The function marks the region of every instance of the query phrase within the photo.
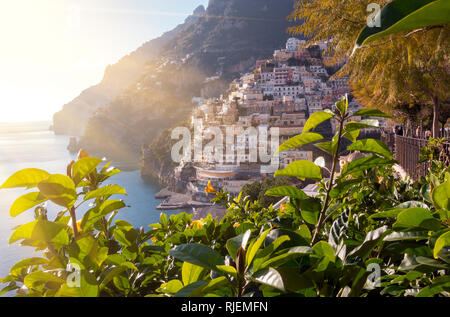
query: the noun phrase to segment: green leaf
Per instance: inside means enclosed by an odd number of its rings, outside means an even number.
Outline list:
[[[257,252],[261,247],[265,240],[267,236],[272,229],[268,229],[260,235],[254,244],[250,246],[247,253],[246,254],[246,265],[249,266],[250,266]]]
[[[77,195],[74,182],[67,176],[60,174],[54,174],[49,176],[46,180],[42,181],[37,185],[41,193],[42,194],[54,203],[67,208],[71,208],[75,204],[77,197]]]
[[[283,143],[279,148],[277,152],[281,152],[294,148],[300,147],[304,145],[312,143],[323,139],[323,136],[317,133],[302,133],[304,134],[297,135]]]
[[[47,201],[47,198],[44,196],[39,192],[32,192],[24,195],[16,199],[11,206],[10,211],[10,216],[15,217],[24,212],[35,206]]]
[[[84,215],[81,222],[81,226],[83,229],[87,229],[94,224],[110,213],[123,208],[127,205],[121,200],[107,200],[101,204],[87,211]]]
[[[432,297],[436,295],[444,292],[448,292],[450,289],[450,282],[448,282],[444,284],[434,285],[430,285],[423,288],[420,291],[416,296],[417,297]]]
[[[312,162],[304,160],[299,160],[301,161],[296,161],[288,165],[285,169],[279,170],[274,174],[275,177],[284,176],[291,176],[296,177],[301,179],[305,179],[307,178],[315,180],[322,180],[321,168],[316,165]]]
[[[348,132],[355,131],[367,128],[378,128],[379,126],[379,121],[375,119],[366,119],[358,122],[352,121],[347,123],[344,128],[344,131]]]
[[[276,269],[270,267],[255,273],[252,277],[252,279],[259,283],[281,290],[283,292],[287,292],[291,291],[294,292],[304,288],[306,283],[305,282],[298,273],[298,268],[280,267]]]
[[[281,246],[284,248],[288,248],[298,246],[305,245],[309,245],[309,242],[299,234],[293,231],[285,229],[273,229],[268,235],[266,241],[266,245],[274,244],[277,248]]]
[[[357,151],[373,153],[378,154],[385,157],[389,159],[392,159],[392,154],[388,147],[381,141],[380,140],[370,139],[363,139],[355,142],[348,147],[347,150],[352,151]]]
[[[301,201],[300,202],[300,210],[302,218],[308,223],[313,225],[317,225],[319,215],[322,207],[321,200],[316,198],[309,198]]]
[[[130,292],[131,288],[130,281],[129,283],[129,278],[122,275],[118,275],[113,278],[113,283],[115,287],[126,295]]]
[[[103,262],[107,259],[108,255],[108,247],[100,247],[96,239],[90,236],[85,236],[80,238],[79,238],[73,243],[71,245],[69,249],[69,255],[71,259],[74,258],[80,262],[83,265],[85,269],[91,268],[93,264],[95,269],[99,268]]]
[[[433,216],[430,210],[422,208],[416,207],[402,211],[398,216],[397,219],[392,228],[399,231],[410,231],[425,230],[438,231],[443,225],[435,218]]]
[[[313,254],[314,252],[312,248],[305,246],[299,246],[288,249],[286,253],[283,253],[277,256],[273,257],[262,263],[259,269],[264,269],[268,267],[276,268],[277,267],[287,262],[302,256],[309,255]]]
[[[236,278],[237,277],[237,273],[236,268],[232,267],[233,266],[222,265],[218,265],[217,268],[219,271],[232,276]]]
[[[342,136],[347,139],[351,141],[352,143],[357,141],[358,138],[360,134],[360,130],[345,131],[344,129],[344,132]]]
[[[69,237],[67,231],[67,226],[60,223],[56,223],[40,219],[20,226],[14,231],[9,240],[9,245],[19,240],[25,239],[29,240],[57,243],[61,245],[68,245],[69,241]]]
[[[200,278],[203,272],[204,272],[204,268],[200,266],[195,265],[188,262],[184,262],[182,266],[182,277],[183,285],[188,285],[192,283],[197,282]],[[180,290],[178,289],[177,291],[173,292],[173,294],[174,294]]]
[[[362,116],[374,117],[378,117],[391,118],[391,116],[385,113],[384,113],[377,109],[365,108],[364,108],[352,114],[352,116],[359,116],[364,117]]]
[[[183,283],[179,280],[172,280],[166,283],[163,283],[157,291],[161,293],[170,294],[168,295],[173,295],[180,291],[183,287]]]
[[[320,241],[314,245],[312,249],[313,249],[316,256],[322,257],[326,259],[330,262],[335,262],[336,258],[336,256],[333,248],[330,244],[325,241]]]
[[[379,157],[377,156],[371,155],[369,156],[358,159],[355,160],[345,165],[342,172],[342,176],[369,169],[375,167],[377,167],[385,165],[395,164],[397,162],[394,160]]]
[[[125,262],[126,262],[126,257],[121,254],[110,254],[112,255],[108,255],[104,262],[107,264],[118,266]]]
[[[95,170],[98,165],[102,162],[102,160],[97,158],[87,157],[88,158],[83,158],[74,163],[72,169],[72,176],[73,182],[77,185],[89,174]]]
[[[266,196],[279,197],[284,197],[288,196],[288,197],[302,200],[303,199],[307,199],[308,197],[305,193],[296,187],[292,186],[282,186],[274,188],[273,188],[269,190],[265,193]]]
[[[448,231],[440,236],[436,241],[433,252],[434,257],[437,259],[438,257],[438,253],[445,247],[450,246],[450,231]]]
[[[32,267],[48,263],[49,262],[47,259],[36,257],[32,257],[34,258],[30,258],[22,260],[16,263],[10,270],[10,274],[15,276],[20,275],[22,270],[25,269],[29,269],[27,268]]]
[[[130,269],[137,271],[137,269],[132,262],[124,262],[119,266],[115,267],[107,273],[100,285],[100,289],[101,289],[105,288],[108,284],[108,283],[112,281],[115,276],[117,276]]]
[[[372,27],[366,26],[359,34],[356,42],[355,49],[372,42],[380,38],[400,32],[413,30],[436,25],[442,25],[450,23],[450,3],[446,0],[397,0],[389,3],[380,11],[380,17],[381,27]]]
[[[237,252],[240,247],[245,248],[249,238],[250,238],[251,231],[248,229],[245,233],[234,237],[227,240],[226,245],[227,251],[228,249],[229,255],[234,259],[232,260],[236,261]]]
[[[217,270],[216,265],[223,265],[224,261],[221,255],[216,251],[205,245],[199,244],[182,244],[184,245],[179,245],[169,251],[170,255],[179,260],[191,263],[199,266],[208,268],[212,270]]]
[[[333,113],[326,111],[319,111],[312,114],[307,121],[303,129],[303,133],[305,133],[312,129],[313,129],[323,122],[332,118],[334,115]]]
[[[102,187],[95,190],[87,193],[84,198],[85,201],[96,198],[103,197],[108,197],[112,195],[118,194],[127,195],[127,194],[126,190],[122,187],[118,185],[109,185]]]
[[[29,169],[24,169],[19,171],[15,173],[6,180],[2,185],[0,189],[11,188],[19,188],[24,187],[29,188],[36,187],[37,184],[44,180],[48,178],[50,174],[45,171],[40,169],[31,168]]]
[[[322,142],[320,143],[314,144],[314,146],[327,153],[331,155],[333,155],[335,152],[337,148],[337,142],[327,141],[326,142]]]
[[[346,114],[348,107],[348,95],[346,94],[343,98],[343,99],[335,103],[336,108],[338,109],[341,114]]]
[[[440,185],[435,188],[432,193],[432,198],[433,202],[437,208],[438,209],[443,209],[450,210],[450,182],[446,181]]]
[[[30,289],[33,289],[36,285],[37,284],[45,284],[50,282],[60,284],[64,284],[65,280],[56,276],[52,274],[41,271],[36,271],[29,274],[24,278],[24,285]]]
[[[207,281],[199,281],[186,286],[179,291],[174,297],[202,297],[218,289],[219,289],[228,284],[227,278],[223,276]]]
[[[364,241],[356,248],[349,253],[348,255],[352,257],[359,257],[364,258],[368,256],[369,256],[372,251],[383,239],[389,232],[388,230],[388,226],[384,226],[375,230],[368,232],[366,236]]]
[[[416,240],[422,240],[427,239],[429,238],[427,234],[427,232],[422,232],[418,231],[420,232],[393,232],[384,237],[383,241],[390,242],[395,241]]]

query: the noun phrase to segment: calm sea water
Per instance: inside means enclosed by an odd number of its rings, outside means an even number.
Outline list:
[[[26,168],[40,168],[52,173],[66,174],[66,165],[76,156],[70,154],[66,149],[70,138],[66,136],[56,136],[49,130],[50,122],[35,122],[33,123],[0,123],[0,185],[16,171]],[[160,212],[155,209],[160,202],[154,199],[154,195],[161,189],[160,185],[146,182],[141,179],[139,170],[127,171],[114,176],[108,180],[107,184],[119,184],[127,190],[128,195],[119,197],[125,201],[129,208],[122,209],[116,218],[128,221],[135,227],[143,227],[148,230],[148,225],[159,221]],[[33,211],[28,211],[13,219],[9,214],[9,208],[16,198],[24,194],[26,190],[20,189],[5,189],[0,191],[0,277],[5,277],[14,263],[27,257],[38,256],[31,247],[22,247],[17,243],[8,246],[8,241],[14,227],[21,224],[34,220]],[[48,213],[51,220],[62,208],[48,203]],[[130,166],[124,162],[113,162],[113,166],[122,169]],[[83,207],[85,208],[78,211],[79,219],[89,206]],[[167,212],[168,215],[178,213],[175,211]]]

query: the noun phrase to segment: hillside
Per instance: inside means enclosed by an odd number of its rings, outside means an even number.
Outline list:
[[[274,49],[281,47],[288,37],[286,30],[289,25],[285,17],[292,11],[293,0],[211,0],[206,10],[201,6],[181,25],[157,39],[149,42],[111,68],[100,85],[90,88],[71,103],[65,106],[63,111],[55,115],[55,128],[58,133],[80,134],[86,125],[81,145],[95,152],[118,156],[140,155],[141,147],[150,143],[164,129],[184,119],[195,104],[191,101],[195,97],[211,97],[220,95],[227,87],[231,80],[247,70],[258,60],[271,55]],[[66,121],[77,122],[75,129]],[[68,127],[65,132],[61,127]]]

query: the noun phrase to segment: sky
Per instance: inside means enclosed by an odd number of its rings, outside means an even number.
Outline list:
[[[48,120],[67,103],[79,95],[81,91],[100,82],[107,65],[116,63],[119,59],[133,51],[143,44],[180,24],[200,4],[207,6],[208,0],[0,0],[0,122],[16,122]]]

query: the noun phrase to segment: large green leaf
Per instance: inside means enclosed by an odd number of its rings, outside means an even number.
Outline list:
[[[356,151],[367,152],[371,153],[378,154],[387,158],[392,159],[392,153],[389,149],[381,140],[371,139],[363,139],[355,142],[348,147],[347,150],[352,151]]]
[[[281,246],[284,248],[288,248],[298,246],[309,245],[309,242],[303,237],[297,233],[293,231],[285,229],[274,229],[268,234],[265,245],[270,247],[270,244],[275,244],[276,249]],[[290,238],[288,240],[286,236]]]
[[[366,108],[359,110],[351,115],[353,116],[359,116],[364,117],[362,116],[373,117],[378,117],[391,118],[391,116],[377,109],[367,108]]]
[[[48,200],[48,199],[39,192],[31,192],[17,198],[13,203],[10,208],[10,214],[13,218],[25,211]]]
[[[249,239],[251,234],[251,230],[247,230],[245,233],[231,238],[227,240],[226,245],[227,250],[229,254],[233,259],[234,260],[236,260],[237,254],[238,249],[242,247],[244,250],[246,247],[246,245]]]
[[[184,287],[175,294],[174,297],[203,297],[207,294],[211,293],[218,289],[219,289],[228,284],[227,278],[223,276],[210,280],[197,281],[197,282],[188,285]]]
[[[212,270],[217,270],[216,265],[223,265],[224,263],[223,257],[216,251],[205,245],[199,244],[182,244],[184,245],[179,245],[169,251],[170,255],[179,260],[188,262],[199,266],[208,268]]]
[[[82,218],[81,225],[83,229],[87,229],[101,219],[107,215],[112,212],[126,207],[126,204],[121,200],[107,200],[101,204],[87,211]]]
[[[248,251],[246,254],[246,265],[249,266],[250,266],[258,250],[260,249],[264,242],[271,229],[269,229],[267,230],[261,234],[255,242],[249,246]]]
[[[421,231],[426,230],[437,231],[443,226],[438,219],[434,218],[430,210],[418,207],[414,207],[403,211],[398,215],[397,220],[393,225],[393,229],[400,231]]]
[[[88,157],[86,158],[82,158],[73,164],[72,171],[72,177],[75,184],[78,185],[82,179],[83,179],[89,174],[100,164],[102,160],[97,158]]]
[[[322,176],[321,172],[321,168],[316,165],[312,162],[304,160],[299,160],[301,161],[296,161],[288,165],[285,169],[279,170],[274,174],[275,177],[282,176],[291,176],[296,177],[301,179],[305,179],[307,178],[315,180],[321,180]]]
[[[41,271],[36,271],[29,274],[24,278],[24,283],[27,288],[32,289],[39,284],[45,284],[50,282],[52,283],[61,284],[65,283],[65,280],[50,273],[45,272]]]
[[[10,238],[9,242],[10,244],[23,239],[29,239],[37,241],[50,242],[57,243],[61,245],[68,245],[69,241],[69,237],[67,231],[67,226],[63,224],[59,223],[52,222],[40,219],[39,219],[32,222],[19,226],[13,233]]]
[[[403,31],[414,30],[429,26],[442,25],[450,23],[450,2],[447,0],[395,0],[386,5],[380,12],[380,17],[381,27],[371,27],[367,26],[362,30],[357,39],[355,48],[365,45],[377,39]]]
[[[322,257],[326,259],[330,262],[335,262],[336,258],[335,252],[333,248],[330,244],[325,241],[318,241],[313,247],[314,252],[318,257]]]
[[[184,262],[182,266],[182,281],[185,286],[198,281],[200,278],[205,269],[203,267],[192,264],[188,262]],[[177,291],[173,293],[179,292]]]
[[[312,143],[323,139],[323,136],[317,133],[305,133],[298,135],[290,139],[285,142],[279,147],[278,152],[282,152],[293,148],[300,147],[304,145]]]
[[[283,292],[293,291],[297,291],[305,287],[305,282],[298,273],[298,269],[289,267],[280,267],[276,269],[270,267],[255,273],[252,277],[252,279],[259,283],[281,290]]]
[[[436,241],[433,252],[434,257],[437,258],[438,258],[438,253],[445,247],[450,246],[450,231],[448,231],[440,236]]]
[[[133,263],[129,262],[125,262],[118,266],[117,266],[108,271],[100,285],[100,289],[102,289],[106,287],[114,278],[114,277],[119,275],[128,270],[138,271],[136,267]]]
[[[38,188],[43,195],[56,204],[68,208],[72,207],[76,203],[77,195],[74,182],[67,176],[60,174],[54,174],[49,176],[46,180],[42,181],[38,184]]]
[[[450,181],[446,181],[440,185],[435,188],[432,193],[432,199],[437,208],[442,209],[450,210]]]
[[[319,214],[322,208],[321,200],[316,198],[307,198],[309,199],[305,199],[300,202],[300,210],[302,218],[308,223],[314,225],[316,225],[318,221]]]
[[[336,141],[332,140],[334,141],[328,141],[314,144],[314,146],[327,153],[333,156],[337,149],[337,139]]]
[[[81,265],[83,269],[90,269],[92,265],[95,270],[107,259],[108,255],[108,247],[100,247],[96,239],[90,236],[85,236],[78,239],[73,243],[71,245],[69,249],[69,255],[71,259],[71,262],[77,262]]]
[[[339,113],[343,115],[346,114],[348,107],[348,97],[347,93],[344,97],[344,98],[337,102],[335,104],[336,109],[340,112]]]
[[[396,241],[417,240],[421,240],[430,238],[427,234],[427,232],[416,231],[414,232],[393,232],[389,234],[384,237],[383,241],[389,242]]]
[[[288,197],[302,200],[303,199],[307,199],[308,197],[304,192],[297,188],[293,186],[282,186],[274,188],[273,188],[269,190],[265,193],[266,196],[279,197],[284,197],[288,196]]]
[[[355,257],[359,257],[364,258],[370,255],[370,254],[375,247],[376,246],[382,241],[385,236],[389,233],[388,226],[384,226],[382,227],[377,229],[369,232],[367,234],[364,241],[357,247],[350,252],[348,256]]]
[[[288,249],[287,252],[286,252],[274,257],[270,258],[261,264],[259,267],[261,270],[269,267],[276,268],[281,265],[287,262],[292,260],[306,255],[310,255],[314,253],[313,249],[309,247],[305,246],[298,246]]]
[[[358,122],[352,121],[347,123],[344,128],[344,131],[350,132],[352,131],[364,129],[369,128],[378,128],[379,126],[379,121],[375,119],[366,119]]]
[[[330,111],[319,111],[312,114],[307,121],[303,129],[303,133],[305,133],[312,129],[313,129],[323,122],[332,118],[335,115]]]
[[[127,194],[126,190],[122,187],[118,185],[109,185],[102,187],[95,190],[87,193],[84,198],[84,200],[88,200],[100,197],[108,197],[112,195],[118,194],[127,195]]]
[[[182,282],[179,280],[170,280],[169,282],[165,283],[162,284],[157,291],[163,293],[171,295],[175,295],[178,292],[184,287]],[[189,284],[184,284],[187,285]]]
[[[385,165],[394,164],[397,162],[394,160],[383,158],[373,155],[369,155],[371,156],[364,157],[353,161],[345,165],[341,174],[344,175],[350,174],[361,171],[366,170],[371,168]]]
[[[30,258],[22,260],[16,263],[10,270],[10,274],[15,276],[20,275],[23,269],[27,269],[30,267],[32,267],[48,263],[49,262],[47,259],[36,257],[32,257],[34,258]]]
[[[15,173],[6,180],[2,185],[0,189],[9,188],[18,188],[22,187],[31,188],[36,186],[37,184],[46,179],[51,175],[45,171],[40,169],[31,168],[29,169],[24,169],[19,171]]]

